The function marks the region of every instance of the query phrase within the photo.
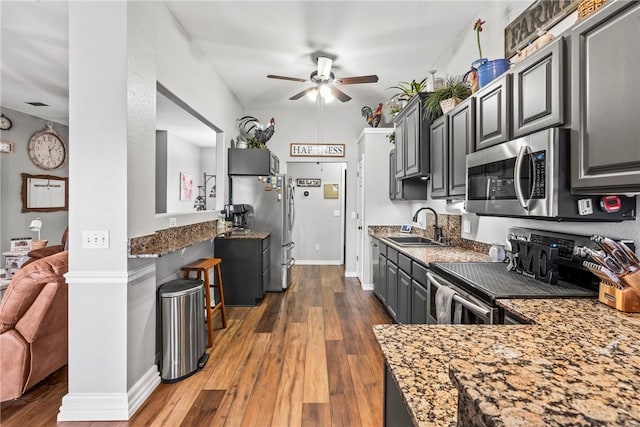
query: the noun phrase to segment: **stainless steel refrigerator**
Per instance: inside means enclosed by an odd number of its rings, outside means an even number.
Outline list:
[[[286,175],[267,176],[263,177],[230,175],[231,204],[246,204],[252,207],[247,220],[247,226],[254,231],[267,231],[271,233],[270,240],[270,284],[264,291],[282,291],[287,289],[291,282],[290,268],[296,263],[292,255],[294,244],[292,238],[295,219],[294,198],[294,190],[292,179]]]

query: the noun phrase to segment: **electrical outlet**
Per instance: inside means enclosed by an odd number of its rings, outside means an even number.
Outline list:
[[[320,250],[320,246],[319,244],[315,244],[315,250],[318,251]]]
[[[471,232],[471,221],[469,220],[463,220],[463,233],[470,234]]]
[[[178,226],[177,225],[177,219],[175,217],[171,217],[170,219],[169,217],[169,226],[170,228]]]
[[[83,231],[82,235],[83,239],[83,248],[90,249],[105,249],[109,248],[109,231]]]

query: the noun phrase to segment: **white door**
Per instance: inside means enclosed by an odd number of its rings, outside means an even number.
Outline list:
[[[363,229],[364,225],[364,214],[363,210],[364,204],[363,173],[364,165],[364,156],[362,156],[357,163],[357,202],[356,211],[357,217],[356,222],[357,230],[356,261],[356,269],[357,275],[361,283],[364,283],[364,261],[363,257],[364,239],[365,234]]]

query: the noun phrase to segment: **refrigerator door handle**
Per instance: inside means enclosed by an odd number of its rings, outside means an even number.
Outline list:
[[[289,242],[288,244],[284,245],[287,250],[293,249],[295,247],[295,243],[293,242]]]
[[[288,263],[287,266],[287,267],[291,267],[291,266],[295,265],[295,258],[291,258]]]

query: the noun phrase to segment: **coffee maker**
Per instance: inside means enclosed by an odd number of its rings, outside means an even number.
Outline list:
[[[225,220],[231,222],[234,228],[240,228],[242,229],[247,227],[247,215],[249,212],[248,205],[242,204],[226,204],[224,208],[225,216]]]

